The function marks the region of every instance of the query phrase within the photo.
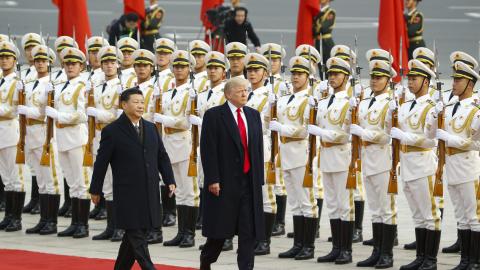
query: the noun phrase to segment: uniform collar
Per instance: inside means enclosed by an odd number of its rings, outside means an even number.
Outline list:
[[[372,95],[371,99],[372,98],[375,98],[376,101],[381,101],[388,98],[389,97],[389,93],[387,92],[388,93],[384,93],[377,96]]]
[[[119,77],[116,77],[110,80],[104,82],[109,86],[115,85],[120,83],[119,79],[117,78]]]
[[[422,103],[425,102],[430,99],[430,95],[428,93],[414,100],[418,103]]]
[[[159,70],[159,74],[158,72],[159,76],[164,76],[168,74],[172,73],[170,69],[168,67],[167,69],[160,71]]]
[[[349,95],[348,94],[347,90],[342,90],[342,91],[335,93],[334,94],[336,99],[341,98],[345,98]]]
[[[213,93],[214,92],[218,92],[223,91],[223,90],[225,83],[223,82],[218,85],[212,88]]]
[[[42,83],[48,82],[49,80],[49,76],[48,75],[41,78],[38,78],[37,80]]]
[[[141,82],[138,86],[141,88],[144,88],[150,85],[152,85],[152,83],[151,79],[150,79],[146,81],[142,83]]]
[[[473,97],[473,96],[460,101],[460,105],[463,107],[473,103],[474,101]]]
[[[190,84],[188,81],[187,82],[183,84],[178,86],[178,85],[174,88],[178,90],[176,91],[180,91],[188,88]]]
[[[70,80],[67,81],[71,84],[75,84],[81,81],[82,80],[81,76],[78,76]]]
[[[9,74],[9,75],[1,77],[4,79],[6,80],[4,81],[9,81],[15,78],[16,78],[16,72],[13,72]]]
[[[205,77],[207,76],[207,72],[206,70],[195,74],[194,73],[194,78],[196,79],[198,78]]]
[[[262,94],[268,92],[268,89],[264,86],[262,86],[252,91],[255,94]]]
[[[122,73],[131,74],[135,74],[134,68],[132,67],[125,69],[122,70]]]
[[[295,97],[304,96],[302,95],[307,95],[308,93],[308,88],[306,88],[298,92],[293,94]]]

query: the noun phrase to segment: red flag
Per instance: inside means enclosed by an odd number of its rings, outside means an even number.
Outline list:
[[[213,26],[208,19],[207,12],[207,10],[214,8],[222,4],[223,4],[223,0],[202,0],[201,8],[200,13],[200,18],[206,30],[207,29],[211,29],[214,27]]]
[[[296,46],[303,44],[309,44],[313,45],[314,40],[313,39],[312,29],[314,17],[319,13],[320,9],[320,0],[300,0],[299,4],[299,8],[297,22]]]
[[[88,12],[86,0],[52,0],[53,4],[57,6],[59,10],[58,23],[58,36],[64,35],[73,37],[74,32],[75,34],[75,39],[78,44],[80,49],[85,52],[85,37],[91,36],[91,32],[90,28]]]
[[[404,8],[404,1],[380,0],[380,12],[379,16],[378,39],[379,46],[383,49],[391,52],[394,59],[393,67],[399,75],[400,53],[400,41],[402,38],[402,65],[405,72],[408,68],[408,41],[406,25],[403,12]],[[398,75],[395,80],[397,82],[401,79]]]
[[[135,13],[140,17],[140,21],[141,20],[145,19],[145,4],[144,0],[124,0],[124,14],[129,13]]]

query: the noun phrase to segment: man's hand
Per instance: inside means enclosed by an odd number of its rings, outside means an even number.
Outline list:
[[[96,205],[100,202],[101,196],[96,194],[91,194],[91,201]]]
[[[209,193],[210,191],[213,195],[218,196],[219,196],[220,191],[220,187],[219,183],[216,183],[209,185],[208,190],[209,188]]]
[[[171,197],[173,196],[176,188],[175,184],[171,184],[167,187],[169,188],[169,192],[168,196]]]

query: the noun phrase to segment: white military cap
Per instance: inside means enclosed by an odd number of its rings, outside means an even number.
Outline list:
[[[201,40],[194,40],[189,43],[190,54],[191,53],[192,55],[199,54],[206,55],[207,53],[211,51],[211,47],[205,42]]]
[[[350,63],[345,60],[339,57],[332,57],[328,59],[326,63],[327,71],[329,73],[342,73],[348,75],[350,75]]]
[[[16,59],[18,58],[19,52],[18,48],[12,43],[7,41],[2,41],[4,42],[0,42],[0,56],[12,56]]]
[[[217,51],[212,51],[208,53],[207,52],[205,59],[206,64],[207,68],[212,66],[216,66],[221,67],[225,69],[229,69],[229,62],[225,55]]]
[[[331,50],[330,56],[331,55],[333,57],[337,57],[347,61],[350,61],[351,57],[352,55],[355,60],[357,56],[356,56],[354,51],[349,48],[348,46],[344,45],[335,45]]]
[[[24,35],[21,40],[22,48],[25,49],[26,47],[40,45],[45,44],[44,40],[43,39],[39,34],[35,33],[28,33]]]
[[[466,63],[465,63],[461,61],[457,61],[454,65],[454,74],[451,76],[454,78],[466,78],[470,80],[475,84],[480,77],[480,76],[476,70]]]
[[[105,46],[109,46],[109,41],[104,38],[103,38],[100,36],[91,36],[87,41],[88,51],[97,51],[101,48]]]
[[[468,54],[464,52],[458,51],[454,51],[450,56],[450,61],[454,64],[458,61],[462,62],[466,64],[474,69],[478,68],[478,62],[473,57]]]
[[[78,48],[78,45],[76,41],[72,38],[68,36],[61,36],[57,38],[54,43],[55,50],[58,52],[60,52],[65,48],[69,47],[74,48]]]
[[[7,41],[12,42],[10,38],[6,35],[4,34],[0,34],[0,42]]]
[[[422,76],[428,78],[429,80],[435,77],[435,73],[424,63],[419,59],[413,59],[408,62],[409,73],[408,71],[407,77],[408,76]]]
[[[286,52],[285,49],[282,48],[281,45],[274,43],[266,43],[261,46],[259,50],[259,53],[265,56],[267,59],[271,57],[273,59],[278,58],[282,58],[282,59],[286,56]],[[269,53],[271,53],[271,56],[269,56]]]
[[[305,73],[310,74],[310,67],[309,69],[310,64],[309,60],[301,56],[293,56],[289,61],[289,68],[290,72],[301,72]]]
[[[119,50],[123,52],[124,51],[130,51],[132,52],[138,49],[139,49],[139,45],[137,41],[135,39],[128,37],[124,37],[117,41],[117,45],[116,45]]]
[[[155,41],[155,50],[156,52],[173,53],[175,50],[175,43],[171,40],[167,38],[160,38],[156,40]]]
[[[178,65],[187,66],[188,66],[190,62],[191,67],[196,65],[196,61],[194,57],[190,52],[190,55],[187,51],[183,50],[177,50],[173,52],[172,57],[171,65],[174,66]]]
[[[135,51],[134,52],[132,56],[134,60],[134,64],[148,64],[152,66],[154,66],[155,60],[155,55],[151,52],[148,50],[143,49],[139,49]]]
[[[68,48],[65,48],[61,51],[60,56],[61,58],[63,63],[73,62],[77,62],[84,63],[86,60],[85,54],[80,50],[76,48],[72,48],[66,47]]]
[[[54,51],[50,48],[44,45],[38,45],[33,48],[31,53],[34,60],[39,59],[45,59],[45,60],[49,59],[51,61],[49,62],[54,62],[56,60],[56,56]]]
[[[309,60],[309,57],[311,57],[311,61],[317,64],[322,60],[320,54],[317,49],[310,45],[305,44],[301,44],[303,45],[300,45],[296,48],[295,53],[296,56],[301,56]]]
[[[433,66],[435,66],[435,57],[434,52],[433,52],[429,49],[425,47],[419,47],[414,50],[412,54],[414,60],[415,58],[423,63]]]
[[[269,70],[270,68],[270,64],[268,59],[262,55],[258,53],[250,53],[248,54],[247,54],[244,61],[246,70],[247,69],[252,68],[254,69],[259,68],[264,68],[265,70]]]
[[[374,60],[370,61],[369,66],[370,75],[377,76],[383,76],[391,78],[396,77],[397,75],[396,71],[391,66],[389,62],[382,60]]]
[[[388,51],[381,49],[372,49],[366,52],[366,57],[367,61],[380,60],[393,63],[394,62],[394,58]]]
[[[244,57],[247,53],[247,47],[245,44],[238,42],[231,42],[227,44],[225,49],[227,56],[228,57]]]
[[[105,46],[101,48],[100,47],[99,53],[98,51],[97,57],[100,62],[107,60],[115,60],[121,62],[123,61],[123,53],[118,49],[114,46]]]

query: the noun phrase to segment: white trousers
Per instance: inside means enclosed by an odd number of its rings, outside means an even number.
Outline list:
[[[91,174],[91,168],[83,166],[84,151],[84,147],[78,147],[65,151],[59,151],[59,157],[60,165],[63,170],[64,176],[70,189],[70,197],[73,198],[84,199],[88,199],[89,197],[88,189],[90,184]]]
[[[16,152],[17,154],[16,146],[6,147],[7,148],[0,149],[0,175],[2,179],[4,186],[4,190],[7,191],[23,192],[24,188],[25,178],[28,178],[28,173],[25,173],[26,166],[22,164],[16,164]]]
[[[458,224],[458,229],[465,230],[480,231],[480,225],[479,221],[480,217],[480,201],[477,201],[476,196],[476,192],[478,188],[478,180],[455,185],[448,185],[448,189],[450,197],[454,207],[455,212],[455,216]]]
[[[43,151],[43,147],[40,147],[33,149],[26,150],[26,158],[27,162],[31,168],[35,171],[37,179],[39,194],[45,194],[54,195],[59,194],[63,189],[63,174],[60,167],[59,163],[58,154],[56,143],[52,142],[50,148],[50,166],[44,166],[40,165],[40,161],[42,156]]]
[[[317,202],[315,198],[315,191],[313,187],[309,188],[303,187],[303,183],[305,171],[305,166],[301,167],[283,171],[283,175],[285,182],[285,186],[288,194],[287,201],[291,208],[291,211],[294,216],[300,216],[318,218],[318,209]]]
[[[264,212],[276,214],[277,210],[276,199],[274,190],[275,188],[275,184],[269,184],[267,183],[267,179],[268,163],[265,163],[265,183],[262,187],[263,205]]]
[[[173,171],[177,187],[175,191],[176,205],[183,205],[195,207],[199,207],[200,198],[200,194],[198,182],[196,177],[188,177],[188,170],[189,160],[182,161],[172,164]]]
[[[275,163],[276,163],[276,182],[274,190],[276,196],[286,196],[287,194],[284,177],[283,171],[280,165],[280,161],[278,160],[279,156],[277,155]]]
[[[340,219],[343,221],[355,221],[354,194],[354,190],[346,189],[347,177],[348,173],[346,170],[341,172],[323,172],[324,201],[325,202],[329,218],[330,219]]]
[[[396,200],[394,194],[388,194],[389,171],[388,171],[377,174],[363,177],[364,181],[364,185],[366,193],[367,201],[368,206],[372,214],[372,223],[382,223],[391,225],[395,225],[397,221],[396,219],[397,217]]]

